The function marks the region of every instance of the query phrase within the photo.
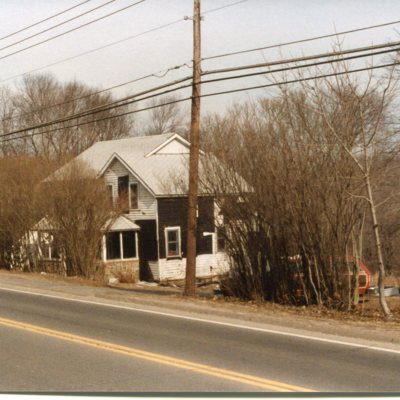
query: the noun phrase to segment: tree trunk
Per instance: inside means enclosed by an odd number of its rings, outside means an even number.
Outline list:
[[[384,294],[384,287],[385,269],[382,252],[381,245],[379,227],[376,213],[376,209],[373,197],[372,192],[369,174],[367,172],[365,176],[365,181],[368,195],[369,203],[370,210],[372,219],[374,236],[376,249],[378,258],[379,276],[378,282],[379,294],[379,299],[381,307],[386,317],[391,318],[392,314],[387,304]]]

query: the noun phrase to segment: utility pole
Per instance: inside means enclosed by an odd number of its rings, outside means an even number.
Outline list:
[[[196,251],[197,223],[198,187],[199,149],[200,113],[201,73],[201,32],[200,25],[201,21],[200,10],[200,0],[194,0],[193,27],[193,74],[191,115],[190,150],[189,173],[188,211],[187,224],[187,251],[186,274],[184,295],[188,296],[195,296]]]

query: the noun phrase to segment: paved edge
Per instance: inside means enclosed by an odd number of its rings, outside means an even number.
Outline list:
[[[128,289],[123,289],[112,287],[100,287],[79,285],[61,280],[47,280],[39,276],[24,274],[6,273],[0,270],[0,287],[52,296],[69,298],[75,300],[117,305],[125,307],[142,308],[146,307],[150,310],[161,310],[166,313],[177,314],[178,311],[183,316],[213,319],[218,318],[223,318],[229,323],[235,322],[239,324],[245,322],[254,326],[268,326],[268,328],[283,329],[302,334],[314,335],[319,334],[348,342],[350,338],[358,343],[362,342],[366,345],[381,345],[393,349],[398,349],[400,344],[400,324],[387,326],[381,323],[375,326],[353,323],[342,321],[322,319],[285,314],[273,315],[268,311],[248,309],[244,306],[238,305],[236,311],[231,303],[228,308],[223,304],[206,300],[181,298],[174,295],[161,295],[133,292]]]

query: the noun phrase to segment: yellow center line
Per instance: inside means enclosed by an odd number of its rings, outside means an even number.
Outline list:
[[[161,354],[145,351],[108,342],[93,339],[64,332],[45,328],[43,327],[20,322],[8,319],[0,318],[0,325],[23,330],[64,340],[89,346],[108,351],[146,360],[174,367],[188,370],[224,379],[242,383],[263,389],[279,392],[312,392],[313,390],[306,388],[268,379],[224,369],[214,367],[204,364],[196,363],[173,357],[166,356]]]

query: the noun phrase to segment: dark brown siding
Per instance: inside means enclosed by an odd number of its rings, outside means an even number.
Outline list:
[[[183,198],[158,198],[158,205],[159,229],[159,248],[160,258],[166,258],[165,247],[165,234],[164,229],[167,227],[179,226],[181,229],[181,246],[182,256],[186,258],[187,224],[187,197]],[[197,244],[197,254],[208,254],[212,252],[212,240],[210,236],[204,237],[202,232],[213,232],[214,230],[213,199],[208,197],[200,197],[199,202],[198,233],[197,234],[198,239]]]
[[[139,266],[139,274],[141,280],[152,280],[151,272],[147,261],[154,261],[158,259],[157,246],[156,224],[156,220],[136,220],[135,223],[140,226],[139,237],[138,235],[139,258],[140,261]]]
[[[212,236],[203,236],[203,232],[214,232],[214,203],[213,198],[209,197],[200,197],[199,200],[199,215],[197,227],[197,254],[208,254],[212,253]]]

